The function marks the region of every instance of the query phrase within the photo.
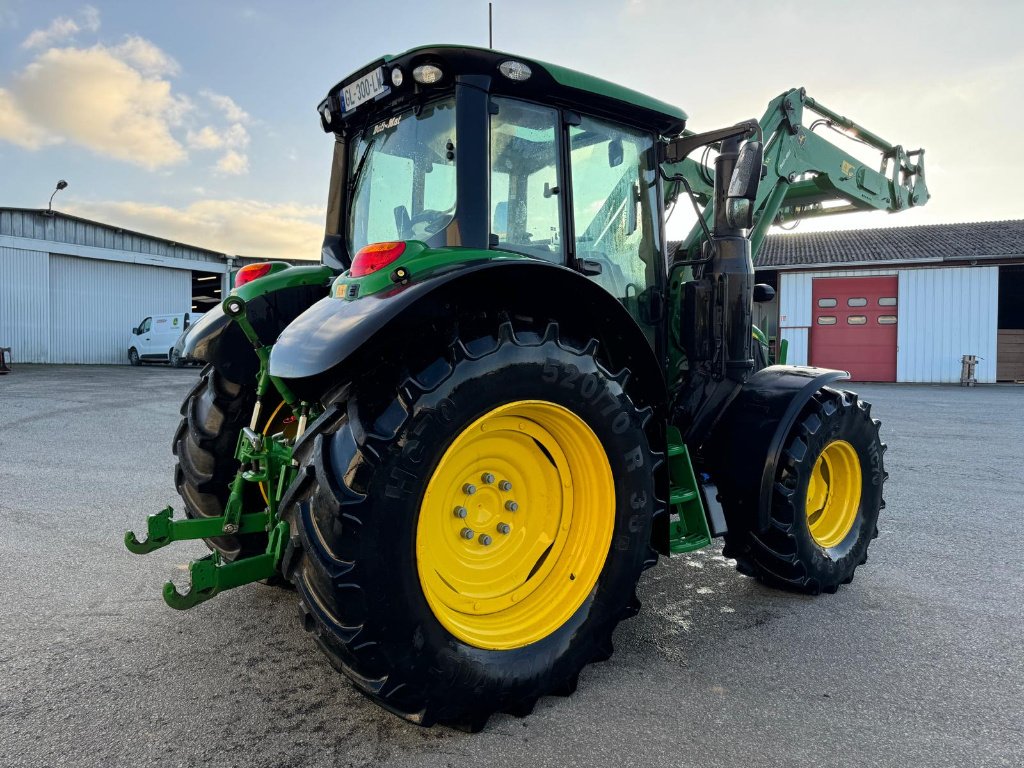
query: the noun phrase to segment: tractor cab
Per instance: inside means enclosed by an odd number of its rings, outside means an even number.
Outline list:
[[[437,46],[420,48],[377,61],[336,85],[319,107],[324,130],[337,135],[323,260],[337,269],[347,269],[362,247],[388,241],[420,241],[432,249],[457,247],[509,253],[568,267],[590,278],[623,302],[637,320],[654,321],[644,309],[646,292],[661,290],[666,272],[666,245],[662,225],[662,182],[658,169],[660,140],[681,133],[687,117],[681,110],[629,89],[567,69],[490,50]]]

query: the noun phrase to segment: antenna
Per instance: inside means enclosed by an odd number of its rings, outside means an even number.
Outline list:
[[[488,10],[489,40],[489,48],[493,50],[493,2],[488,2]]]

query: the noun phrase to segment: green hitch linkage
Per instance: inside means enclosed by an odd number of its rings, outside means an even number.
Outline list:
[[[155,550],[166,546],[175,541],[192,540],[217,537],[225,534],[224,528],[225,520],[223,516],[195,519],[172,519],[173,508],[169,506],[158,513],[147,517],[147,538],[139,542],[134,532],[127,531],[123,539],[127,549],[135,554],[147,554]],[[243,534],[266,531],[270,523],[270,514],[266,511],[242,515],[239,520],[238,533]]]
[[[189,563],[190,587],[184,594],[179,592],[170,580],[163,585],[163,597],[168,606],[177,610],[185,610],[210,599],[225,590],[272,577],[277,571],[283,552],[288,532],[288,524],[282,521],[277,524],[271,533],[266,553],[225,563],[217,552]]]
[[[277,572],[288,530],[287,523],[278,522],[271,532],[266,551],[262,554],[244,558],[225,564],[217,552],[189,563],[190,589],[182,595],[169,580],[163,587],[163,599],[173,609],[184,610],[210,599],[222,591],[271,577]],[[148,537],[140,542],[131,530],[124,537],[125,546],[134,554],[146,554],[176,541],[209,538],[225,535],[225,516],[196,519],[172,520],[173,508],[167,507],[160,512],[147,518]],[[270,528],[271,515],[268,510],[263,512],[243,514],[239,518],[237,533],[244,534],[266,531]]]
[[[290,477],[292,466],[291,448],[272,437],[268,438],[244,427],[235,450],[241,465],[232,483],[231,492],[222,516],[194,519],[173,519],[173,509],[169,507],[147,518],[147,537],[141,542],[131,530],[124,535],[126,549],[136,554],[146,554],[176,541],[214,538],[225,535],[270,532],[267,549],[264,553],[225,563],[217,552],[189,563],[190,589],[182,595],[171,581],[164,584],[163,591],[164,600],[172,608],[183,610],[208,600],[224,590],[272,577],[277,572],[288,531],[287,523],[277,521],[277,502]],[[272,488],[275,481],[277,488],[269,493],[269,505],[260,512],[243,513],[243,500],[246,483],[266,483]]]

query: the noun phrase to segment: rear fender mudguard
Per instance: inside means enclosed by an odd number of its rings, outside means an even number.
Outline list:
[[[246,303],[246,316],[264,345],[274,345],[280,332],[293,320],[328,292],[330,280],[334,273],[329,268],[320,266],[288,268],[251,282],[233,290],[231,295],[240,296]],[[183,356],[213,364],[222,375],[235,383],[246,383],[253,380],[259,369],[259,361],[251,344],[240,329],[223,311],[222,305],[218,304],[204,315],[188,332],[183,347]]]
[[[386,333],[408,333],[411,337],[420,324],[443,315],[455,318],[482,312],[496,313],[505,312],[511,317],[558,320],[564,332],[598,339],[607,364],[630,369],[641,403],[662,411],[666,398],[663,373],[644,333],[620,302],[598,285],[568,268],[528,259],[479,261],[450,267],[411,284],[352,300],[325,297],[300,316],[280,335],[271,356],[270,372],[309,393],[328,379],[361,350],[372,354],[374,340]]]
[[[821,387],[850,376],[847,372],[812,367],[773,365],[756,372],[743,385],[740,392],[732,401],[704,445],[705,468],[710,472],[722,496],[729,528],[746,527],[763,532],[768,525],[773,484],[787,438],[801,413],[812,397]]]

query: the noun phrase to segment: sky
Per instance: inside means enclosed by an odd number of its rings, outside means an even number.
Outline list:
[[[226,253],[285,258],[319,258],[332,141],[320,128],[315,107],[333,84],[381,55],[432,42],[487,46],[487,3],[476,0],[321,2],[177,2],[0,0],[0,206],[44,208],[58,178],[70,183],[54,200],[55,209]],[[860,0],[694,2],[663,0],[497,0],[494,4],[494,46],[499,49],[560,64],[632,87],[687,110],[693,130],[707,130],[761,115],[769,99],[792,87],[806,86],[808,94],[894,143],[925,149],[929,204],[894,215],[873,211],[800,223],[800,229],[854,228],[1024,218],[1024,152],[1014,148],[1019,126],[1024,125],[1024,3],[993,0],[916,2]],[[682,237],[692,220],[684,210],[670,222],[669,237]]]

